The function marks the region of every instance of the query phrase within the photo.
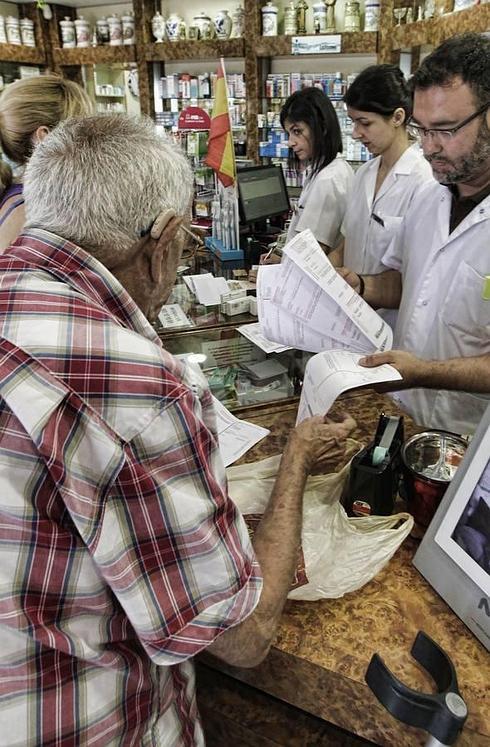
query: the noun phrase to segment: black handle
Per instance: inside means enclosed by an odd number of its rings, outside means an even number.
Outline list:
[[[450,657],[428,636],[424,632],[419,631],[412,647],[411,653],[413,657],[433,678],[438,690],[436,694],[421,693],[405,685],[392,674],[378,654],[374,654],[366,672],[365,679],[368,685],[378,699],[394,717],[405,723],[425,730],[445,745],[453,745],[465,722],[467,715],[466,705],[459,692],[456,673]]]

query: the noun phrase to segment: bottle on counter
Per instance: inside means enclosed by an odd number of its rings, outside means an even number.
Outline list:
[[[0,15],[0,43],[7,43],[7,39],[5,23],[5,17],[2,15]]]

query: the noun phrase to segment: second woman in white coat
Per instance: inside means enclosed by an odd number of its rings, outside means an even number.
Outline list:
[[[340,155],[342,151],[342,141],[340,127],[335,110],[329,98],[320,89],[314,87],[303,89],[294,93],[286,100],[280,115],[281,125],[288,135],[288,143],[291,150],[291,161],[293,166],[306,169],[304,185],[293,215],[288,233],[288,240],[292,239],[296,233],[309,228],[327,253],[335,248],[341,240],[341,228],[353,179],[353,172],[351,167]]]
[[[390,64],[369,66],[357,76],[344,97],[348,114],[353,124],[352,138],[361,141],[375,158],[362,165],[356,173],[354,183],[342,228],[345,239],[344,246],[329,257],[336,266],[344,265],[359,274],[375,274],[386,269],[382,263],[382,259],[396,233],[413,198],[423,184],[432,179],[432,170],[418,145],[410,143],[406,127],[411,114],[411,95],[408,84],[399,68]]]

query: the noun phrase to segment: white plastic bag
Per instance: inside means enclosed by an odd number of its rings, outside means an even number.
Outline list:
[[[307,582],[292,589],[288,595],[290,599],[314,600],[324,598],[337,598],[360,588],[374,577],[389,560],[412,529],[413,519],[407,512],[389,516],[348,517],[339,501],[349,473],[350,462],[338,473],[309,477],[304,495],[302,545],[306,571]],[[274,483],[280,460],[279,455],[257,462],[231,467],[227,470],[229,494],[244,516],[263,513],[268,502]]]

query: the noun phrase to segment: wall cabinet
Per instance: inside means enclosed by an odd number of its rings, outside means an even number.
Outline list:
[[[412,69],[416,67],[424,47],[437,45],[445,38],[464,31],[490,31],[490,2],[451,14],[453,0],[436,0],[436,14],[432,19],[394,26],[393,7],[406,5],[405,0],[381,0],[379,32],[353,32],[341,34],[341,54],[291,56],[291,36],[264,37],[261,33],[261,0],[242,0],[245,12],[245,34],[243,38],[222,40],[192,40],[156,43],[151,33],[151,19],[155,11],[155,0],[133,0],[136,28],[136,44],[132,46],[62,49],[58,22],[66,16],[76,17],[76,9],[52,4],[52,20],[46,21],[34,2],[18,6],[20,15],[31,17],[35,24],[36,48],[0,43],[0,60],[44,65],[82,83],[81,67],[85,65],[108,64],[135,64],[138,70],[140,107],[142,112],[155,117],[156,110],[155,83],[165,72],[165,64],[180,62],[184,73],[186,63],[201,61],[206,62],[209,72],[214,72],[219,58],[239,61],[245,75],[247,94],[245,114],[247,157],[258,162],[260,134],[258,116],[264,113],[264,89],[266,76],[282,65],[278,72],[299,69],[315,72],[354,72],[373,62],[398,62],[402,51],[410,51]]]

